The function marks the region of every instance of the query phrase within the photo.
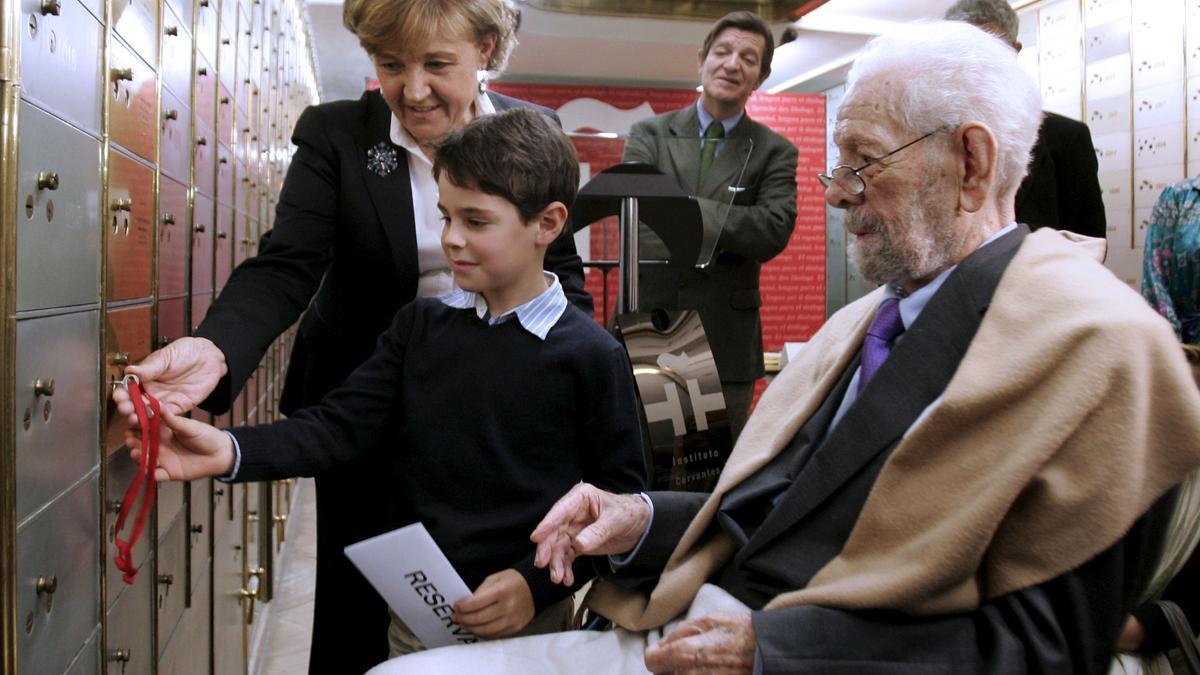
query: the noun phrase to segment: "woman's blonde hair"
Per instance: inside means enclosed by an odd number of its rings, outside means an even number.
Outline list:
[[[516,46],[517,10],[509,0],[345,0],[343,19],[344,26],[357,36],[362,47],[372,56],[387,53],[402,53],[421,48],[433,39],[458,39],[464,37],[479,45],[490,35],[495,35],[495,46],[485,69],[495,76],[503,72],[512,49]]]

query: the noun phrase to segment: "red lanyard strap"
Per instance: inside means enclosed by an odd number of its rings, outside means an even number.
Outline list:
[[[159,401],[143,391],[137,378],[130,375],[123,380],[134,406],[141,432],[141,456],[138,471],[124,495],[115,528],[116,532],[115,543],[117,550],[115,564],[123,573],[123,581],[133,585],[137,571],[132,558],[132,549],[142,535],[148,515],[156,497],[156,482],[154,474],[158,464],[160,412]],[[144,492],[129,539],[123,540],[120,534],[140,492]],[[145,408],[148,401],[150,412]]]

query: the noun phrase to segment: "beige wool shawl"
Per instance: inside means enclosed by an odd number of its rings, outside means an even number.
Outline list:
[[[992,303],[939,404],[903,438],[885,464],[842,551],[814,576],[807,588],[778,595],[766,608],[809,604],[842,609],[893,609],[918,616],[972,611],[987,600],[1050,580],[1079,566],[1117,542],[1154,501],[1200,465],[1200,394],[1171,328],[1138,295],[1099,264],[1103,244],[1051,229],[1028,235],[999,282]],[[713,520],[722,496],[778,454],[817,408],[857,352],[883,292],[879,290],[837,312],[768,388],[741,436],[713,494],[686,531],[650,596],[609,583],[597,583],[587,601],[594,610],[630,630],[659,627],[685,611],[700,586],[733,554],[733,544]]]

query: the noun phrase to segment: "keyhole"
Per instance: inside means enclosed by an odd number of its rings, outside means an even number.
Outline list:
[[[112,227],[114,236],[119,234],[119,229],[117,216],[115,214],[112,218]]]
[[[32,420],[32,411],[30,408],[26,408],[24,415],[23,422],[24,429],[27,430],[30,428]]]
[[[48,37],[48,42],[50,54],[56,52],[56,33],[52,30]]]
[[[31,14],[29,20],[28,28],[31,38],[36,37],[38,30],[38,20],[36,14]]]
[[[52,200],[48,200],[46,207],[46,218],[48,222],[53,220],[54,214],[54,204]]]
[[[28,195],[25,204],[25,208],[27,219],[32,219],[34,212],[34,199],[32,195]]]
[[[43,415],[44,421],[48,422],[51,416],[51,401],[45,401],[43,409]]]
[[[125,236],[129,236],[130,226],[130,221],[128,216],[123,219],[123,228]]]
[[[31,611],[27,616],[25,623],[25,631],[27,635],[32,634],[33,629],[34,625],[34,613]]]

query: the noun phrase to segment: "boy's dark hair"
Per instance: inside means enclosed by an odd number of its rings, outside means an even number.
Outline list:
[[[579,180],[579,166],[574,146],[557,126],[543,114],[528,108],[516,108],[492,115],[480,116],[461,129],[450,133],[436,148],[433,169],[435,180],[444,174],[454,185],[474,189],[503,198],[514,204],[524,221],[528,222],[552,202],[562,202],[569,209],[574,202]]]
[[[770,27],[764,19],[755,13],[743,10],[730,13],[718,20],[713,26],[704,40],[701,53],[706,58],[712,45],[720,34],[727,29],[736,29],[760,35],[764,38],[764,48],[760,65],[760,78],[765,80],[770,74],[775,43]]]

